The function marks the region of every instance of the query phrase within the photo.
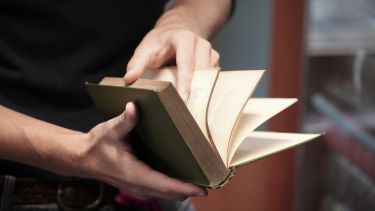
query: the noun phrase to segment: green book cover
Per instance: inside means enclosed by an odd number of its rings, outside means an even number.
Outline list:
[[[225,167],[221,160],[211,147],[207,141],[182,100],[172,84],[168,82],[158,81],[156,87],[153,81],[141,79],[131,86],[115,86],[86,83],[86,87],[97,107],[99,111],[109,119],[118,115],[123,112],[127,102],[135,102],[138,108],[140,115],[140,119],[135,129],[131,135],[131,143],[137,156],[153,168],[170,176],[199,185],[207,187],[215,188],[227,180],[231,174],[230,170]]]

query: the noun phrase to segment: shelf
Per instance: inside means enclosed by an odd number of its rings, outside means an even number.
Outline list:
[[[308,54],[314,56],[318,55],[322,56],[337,55],[351,55],[356,54],[358,50],[365,50],[368,54],[375,53],[375,4],[373,0],[315,0],[310,2],[310,13],[308,29],[307,46]]]

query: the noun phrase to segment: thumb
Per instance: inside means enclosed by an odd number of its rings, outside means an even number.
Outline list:
[[[114,123],[113,128],[115,131],[118,137],[123,137],[129,134],[131,130],[133,130],[137,123],[139,118],[137,109],[134,103],[130,102],[126,104],[124,112],[115,118],[113,120]]]

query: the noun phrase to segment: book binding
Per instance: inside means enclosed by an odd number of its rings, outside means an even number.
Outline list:
[[[230,172],[224,181],[216,186],[210,187],[213,189],[218,189],[226,185],[232,178],[235,174],[235,167],[231,167],[229,168]]]

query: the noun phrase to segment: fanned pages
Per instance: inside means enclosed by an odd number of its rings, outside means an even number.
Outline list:
[[[245,105],[255,88],[264,72],[263,70],[259,70],[255,71],[225,71],[220,73],[216,82],[211,98],[208,110],[208,127],[213,141],[224,163],[227,163],[227,150],[232,131],[236,124],[236,122]]]
[[[296,146],[301,144],[305,142],[316,138],[322,134],[306,134],[290,133],[268,132],[261,132],[255,131],[250,133],[242,143],[236,152],[229,166],[239,166],[259,159],[273,154]]]
[[[307,134],[262,132],[254,131],[258,126],[297,101],[294,99],[287,99],[253,98],[249,99],[264,72],[263,70],[243,71],[220,71],[216,68],[195,69],[192,80],[190,95],[185,105],[175,88],[178,71],[174,66],[157,70],[146,70],[139,80],[130,85],[125,85],[122,78],[105,77],[99,84],[86,83],[87,88],[98,108],[108,119],[123,112],[125,103],[131,101],[135,102],[140,112],[140,119],[131,135],[134,151],[137,156],[151,167],[170,176],[202,186],[213,188],[219,188],[226,184],[233,175],[234,168],[256,160],[301,144],[320,136],[320,134]]]
[[[263,123],[275,115],[288,107],[296,102],[298,100],[294,99],[278,98],[251,98],[247,103],[241,115],[237,126],[234,130],[234,132],[231,138],[230,143],[228,149],[228,155],[227,166],[228,166],[239,146],[242,142],[249,134],[250,132],[254,130]]]

